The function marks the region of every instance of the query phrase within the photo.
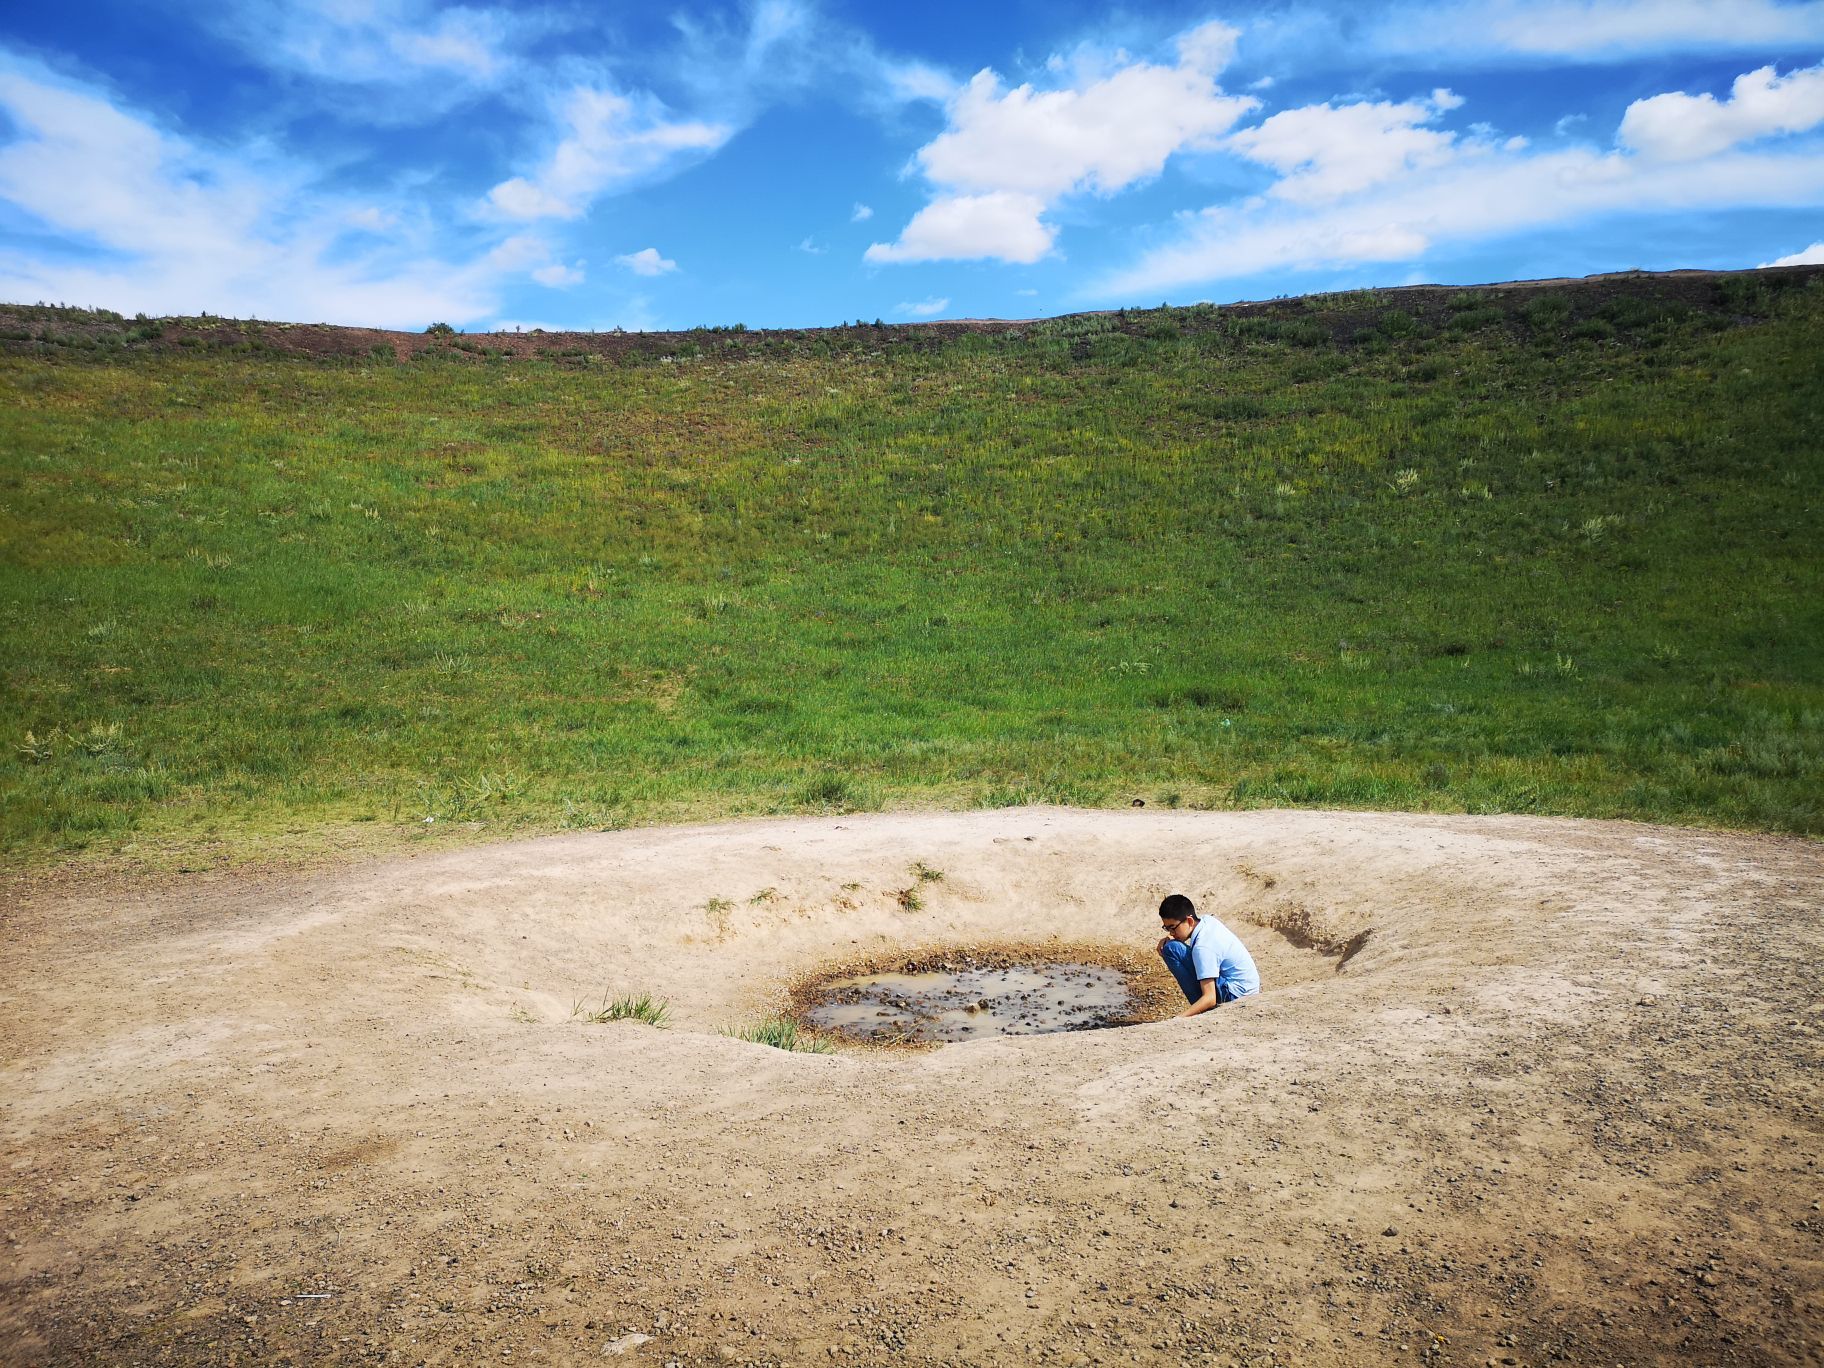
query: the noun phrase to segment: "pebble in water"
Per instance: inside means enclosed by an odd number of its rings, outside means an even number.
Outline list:
[[[1116,970],[1081,964],[1056,964],[1033,967],[977,968],[933,972],[867,975],[835,981],[825,987],[823,1001],[806,1014],[811,1026],[864,1039],[948,1042],[988,1036],[1092,1029],[1128,1021],[1135,1004],[1123,976]]]

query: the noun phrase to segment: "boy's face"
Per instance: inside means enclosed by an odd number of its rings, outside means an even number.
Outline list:
[[[1177,918],[1161,915],[1162,930],[1171,938],[1181,942],[1188,941],[1195,927],[1196,919],[1193,915]]]

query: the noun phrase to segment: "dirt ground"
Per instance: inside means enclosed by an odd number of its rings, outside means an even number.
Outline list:
[[[1824,1183],[1819,1180],[1823,846],[1799,840],[1560,820],[1286,812],[1186,813],[1014,810],[771,821],[553,838],[292,875],[209,875],[141,885],[15,889],[4,912],[0,1024],[0,1358],[9,1363],[1235,1363],[1801,1363],[1824,1357]],[[1195,1020],[900,1051],[789,1054],[717,1033],[780,1008],[792,980],[826,962],[907,949],[1016,939],[1152,943],[1162,893],[1184,890],[1244,935],[1262,964],[1263,997]],[[572,1004],[605,991],[655,992],[673,1004],[669,1027],[573,1021]],[[909,911],[897,896],[915,863],[940,873]]]

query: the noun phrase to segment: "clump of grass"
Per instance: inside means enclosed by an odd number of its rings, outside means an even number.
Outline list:
[[[849,811],[863,805],[863,797],[847,778],[840,775],[823,775],[800,787],[794,795],[794,804],[799,807],[815,810]]]
[[[123,730],[119,723],[104,724],[97,722],[82,731],[67,730],[61,726],[54,726],[41,738],[28,729],[25,733],[23,742],[15,748],[22,759],[28,764],[44,764],[55,758],[59,753],[74,754],[95,758],[107,757],[119,751]]]
[[[792,1052],[827,1054],[835,1052],[828,1043],[808,1033],[802,1032],[797,1023],[789,1018],[768,1018],[747,1026],[725,1028],[721,1033],[727,1036]]]
[[[735,905],[732,900],[718,896],[709,898],[705,905],[704,911],[715,931],[718,940],[725,938],[729,934],[731,926],[730,915]]]
[[[895,899],[902,910],[908,912],[915,912],[921,910],[923,906],[923,901],[916,886],[909,886],[899,890],[895,894]]]
[[[920,883],[941,882],[945,877],[942,871],[928,865],[921,860],[913,863],[909,868]]]
[[[669,1005],[666,1000],[656,998],[649,994],[626,994],[610,998],[604,993],[600,1004],[593,1008],[588,1007],[580,998],[573,1004],[572,1017],[593,1024],[601,1024],[622,1020],[636,1020],[656,1027],[665,1025],[669,1015]]]

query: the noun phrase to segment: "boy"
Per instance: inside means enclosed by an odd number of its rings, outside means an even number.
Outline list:
[[[1255,995],[1260,991],[1259,973],[1250,955],[1235,934],[1216,918],[1199,918],[1189,897],[1175,893],[1164,898],[1158,911],[1165,934],[1157,949],[1190,1003],[1179,1015],[1187,1018],[1240,998]]]

